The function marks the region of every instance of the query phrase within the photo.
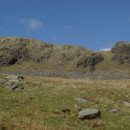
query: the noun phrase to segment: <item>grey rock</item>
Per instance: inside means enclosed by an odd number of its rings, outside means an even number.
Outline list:
[[[88,101],[84,98],[75,98],[76,101],[81,102],[86,102]]]
[[[130,103],[125,101],[124,104],[129,107],[130,107]]]
[[[79,108],[81,107],[76,104],[73,106],[78,109],[81,109]]]
[[[4,87],[9,89],[12,90],[20,90],[24,89],[23,84],[24,83],[17,81],[19,80],[12,80],[8,81],[8,82],[4,84]]]
[[[110,110],[109,112],[112,113],[117,113],[119,110],[115,108],[115,109]]]
[[[84,109],[80,111],[78,115],[78,118],[83,120],[86,119],[93,119],[99,117],[100,117],[100,111],[97,109]]]
[[[89,70],[92,71],[93,71],[96,64],[99,63],[104,60],[104,57],[99,53],[93,53],[89,55],[83,55],[77,62],[75,66],[77,67],[81,67],[80,66],[84,68],[89,67]]]
[[[0,78],[0,84],[2,84],[6,83],[6,80],[2,78]]]
[[[13,80],[20,79],[24,79],[24,77],[19,75],[8,75],[10,76],[6,76],[5,78]]]

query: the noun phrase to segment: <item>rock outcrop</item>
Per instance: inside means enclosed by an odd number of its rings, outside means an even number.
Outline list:
[[[49,59],[50,63],[54,58],[57,61],[54,66],[57,67],[61,67],[66,66],[66,67],[71,64],[74,64],[77,60],[76,66],[77,67],[81,66],[82,67],[90,67],[93,69],[95,65],[103,60],[103,58],[100,54],[80,46],[68,45],[66,45],[62,44],[58,46],[52,45],[54,44],[42,42],[34,39],[24,38],[6,38],[2,37],[4,38],[0,38],[0,46],[1,44],[0,51],[0,66],[7,66],[15,64],[20,64],[25,61],[29,62],[30,61],[37,62],[35,63],[45,64]]]
[[[80,111],[78,115],[78,118],[83,120],[86,119],[93,119],[101,116],[100,113],[101,112],[97,109],[84,109]]]
[[[11,90],[20,90],[24,89],[23,84],[24,83],[17,80],[10,80],[4,84],[4,87]]]
[[[117,42],[113,48],[112,47],[111,51],[114,55],[112,58],[112,60],[118,61],[116,62],[119,64],[127,63],[130,64],[130,43],[126,42],[122,42],[124,41],[120,42]]]
[[[103,57],[100,53],[93,53],[89,55],[84,55],[84,56],[80,58],[76,64],[76,67],[80,67],[80,66],[84,68],[87,67],[89,67],[89,70],[92,71],[94,70],[94,68],[96,65],[97,64],[105,59]]]
[[[85,47],[67,44],[61,44],[57,46],[53,44],[49,43],[42,42],[35,39],[16,37],[1,37],[0,40],[0,73],[8,74],[23,75],[40,76],[47,77],[51,77],[74,78],[78,78],[103,79],[107,80],[114,79],[129,79],[130,77],[130,72],[129,68],[130,62],[130,43],[124,42],[120,42],[116,43],[114,47],[108,52],[98,52],[85,48]],[[115,61],[119,64],[114,64],[116,63],[113,61]],[[122,64],[126,64],[123,67]]]

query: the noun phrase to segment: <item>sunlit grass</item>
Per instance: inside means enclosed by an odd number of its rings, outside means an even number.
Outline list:
[[[124,105],[124,101],[130,102],[130,80],[110,81],[102,81],[98,80],[94,81],[86,79],[77,80],[57,78],[25,77],[24,82],[24,90],[20,91],[13,91],[5,89],[1,84],[0,89],[0,129],[18,130],[22,129],[23,130],[55,130],[59,129],[66,130],[76,130],[76,129],[80,130],[91,129],[122,129],[127,130],[130,126],[129,127],[130,118],[129,116],[130,108]],[[78,110],[74,107],[74,103],[75,104],[79,105],[82,109],[87,108],[96,108],[100,109],[101,113],[101,118],[92,120],[86,120],[82,121],[77,118]],[[74,100],[75,97],[87,98],[88,102],[86,103],[80,103]],[[109,111],[115,108],[119,109],[119,112],[114,114],[110,114]],[[68,109],[71,111],[64,113],[62,110],[64,109]]]

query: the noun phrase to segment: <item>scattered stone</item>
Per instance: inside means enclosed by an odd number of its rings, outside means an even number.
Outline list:
[[[19,75],[8,75],[10,76],[6,76],[5,78],[13,80],[20,79],[24,79],[24,77]]]
[[[72,112],[68,109],[63,109],[62,112],[65,113],[69,113]]]
[[[110,110],[109,112],[112,113],[117,113],[119,110],[115,108],[115,109]]]
[[[84,98],[75,98],[76,101],[81,102],[86,102],[88,101]]]
[[[20,90],[24,89],[23,84],[24,83],[17,81],[19,80],[12,80],[8,81],[8,82],[4,84],[4,87],[12,90]]]
[[[86,119],[93,119],[99,117],[100,117],[100,111],[97,109],[84,109],[80,111],[78,115],[78,118],[83,120]]]
[[[81,107],[76,104],[73,106],[78,109],[81,109],[79,108]]]
[[[125,101],[124,104],[129,107],[130,107],[130,103]]]
[[[2,84],[6,83],[6,80],[2,78],[0,78],[0,84]]]

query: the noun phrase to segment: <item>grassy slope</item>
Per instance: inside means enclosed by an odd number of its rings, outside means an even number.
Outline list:
[[[67,129],[73,130],[80,129],[78,130],[91,129],[116,129],[120,130],[124,129],[125,130],[129,129],[130,125],[129,126],[130,118],[129,116],[130,108],[126,107],[123,102],[126,101],[130,102],[130,80],[110,81],[93,81],[85,79],[83,80],[76,80],[52,78],[43,78],[29,77],[25,77],[24,81],[24,85],[25,89],[21,91],[11,91],[4,88],[0,85],[0,129],[8,129],[12,130],[13,129],[18,130],[22,129],[23,130],[54,130],[61,129],[65,130]],[[77,118],[78,110],[74,108],[74,104],[78,104],[82,108],[97,108],[101,110],[101,118],[99,119],[82,121]],[[74,100],[75,97],[87,98],[88,102],[86,103],[79,103]],[[120,112],[111,115],[108,111],[114,108],[118,108]],[[70,109],[72,113],[63,113],[62,110],[65,109]]]
[[[100,52],[103,56],[104,57],[104,61],[100,62],[102,63],[97,64],[96,69],[97,67],[97,70],[105,71],[110,72],[108,71],[113,72],[118,72],[126,74],[129,74],[130,76],[130,68],[129,70],[130,65],[126,63],[119,65],[119,63],[118,65],[116,61],[112,61],[111,58],[113,55],[110,51],[106,52]]]
[[[24,71],[30,67],[32,67],[33,66],[36,70],[43,69],[60,70],[69,71],[76,70],[80,72],[80,71],[84,70],[83,68],[79,69],[75,68],[75,62],[85,54],[88,54],[93,52],[93,51],[86,48],[80,47],[82,46],[78,46],[72,45],[62,44],[58,46],[55,46],[55,45],[51,48],[46,48],[41,51],[41,49],[39,52],[39,50],[43,44],[51,44],[49,43],[41,42],[41,41],[34,39],[27,38],[13,37],[1,37],[0,40],[2,41],[6,40],[7,41],[3,44],[2,45],[3,49],[5,47],[10,47],[14,49],[17,47],[18,43],[22,42],[21,43],[21,45],[25,43],[27,43],[27,46],[26,46],[29,51],[30,54],[34,57],[36,57],[44,55],[44,53],[50,51],[48,50],[53,50],[53,54],[52,55],[49,59],[44,59],[45,63],[41,65],[37,63],[37,64],[34,62],[29,62],[31,63],[24,62],[20,65],[15,65],[15,64],[11,66],[1,67],[0,66],[0,70],[4,70],[15,71],[17,67],[19,70],[19,68]],[[67,61],[66,59],[62,58],[62,55],[65,55],[70,58],[73,57],[73,60]],[[75,57],[75,56],[79,51],[81,54],[79,58]],[[55,67],[60,64],[63,64],[63,67]],[[2,51],[0,51],[0,54],[5,53]],[[23,39],[23,41],[19,41],[22,39]],[[6,44],[7,43],[9,44]]]
[[[32,56],[37,57],[40,55],[42,56],[47,51],[53,50],[52,56],[48,59],[45,59],[45,63],[43,64],[42,65],[34,62],[24,62],[20,65],[15,65],[4,67],[0,67],[0,70],[7,71],[5,70],[13,71],[21,69],[22,71],[26,71],[27,69],[31,67],[35,69],[36,70],[41,71],[45,69],[57,70],[70,71],[77,71],[78,73],[86,71],[88,71],[88,68],[81,68],[83,67],[76,68],[75,65],[78,60],[85,54],[87,53],[88,54],[94,51],[81,47],[82,46],[67,45],[63,45],[55,46],[55,45],[51,48],[46,48],[45,51],[39,51],[39,50],[43,44],[46,45],[46,43],[33,39],[27,38],[23,38],[23,41],[20,41],[20,42],[24,43],[24,39],[28,44],[27,43],[27,47]],[[130,65],[125,63],[126,64],[119,65],[114,61],[111,60],[111,56],[114,55],[110,52],[100,52],[104,57],[104,61],[96,65],[97,70],[104,71],[111,71],[120,72],[126,74],[130,74],[130,68],[129,70]],[[5,42],[11,41],[10,42],[9,44],[2,44],[2,46],[13,46],[13,48],[15,48],[17,43],[21,40],[20,38],[14,37],[2,37],[4,38],[0,38],[1,41],[4,40],[8,40]],[[62,55],[66,55],[68,58],[72,58],[71,60],[67,61],[66,59],[62,58]],[[78,57],[76,57],[77,52],[82,54]],[[0,52],[1,54],[2,52],[2,51]],[[11,39],[9,40],[6,39]],[[127,42],[126,44],[128,44]]]

